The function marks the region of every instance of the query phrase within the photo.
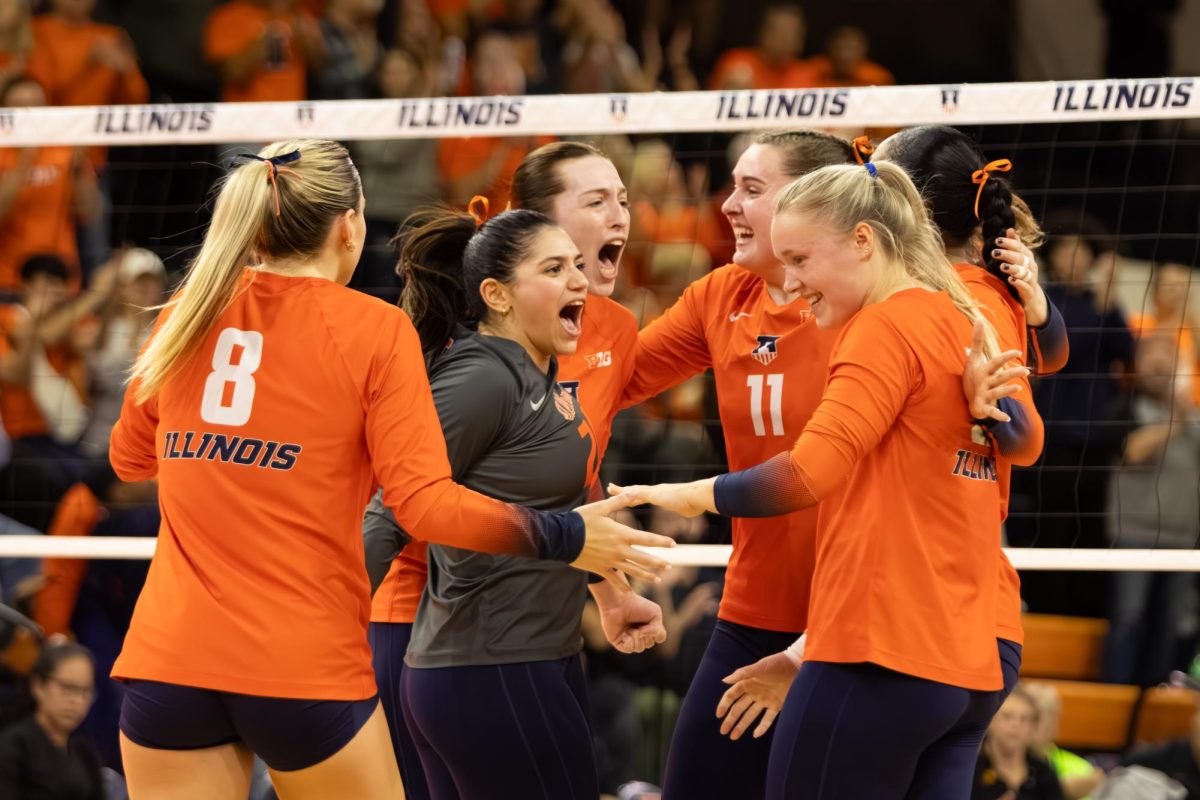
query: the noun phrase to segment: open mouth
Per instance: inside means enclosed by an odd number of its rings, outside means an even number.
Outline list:
[[[570,303],[560,309],[559,314],[562,325],[569,335],[574,336],[579,336],[581,332],[581,321],[584,303],[581,299]]]
[[[600,276],[606,280],[615,280],[618,274],[619,263],[626,241],[622,239],[616,239],[602,245],[598,253],[598,261]]]
[[[806,301],[814,312],[819,303],[823,300],[823,294],[819,293],[801,294],[802,298]]]
[[[753,229],[744,226],[734,225],[733,230],[734,238],[736,246],[741,246],[751,241],[754,237]]]

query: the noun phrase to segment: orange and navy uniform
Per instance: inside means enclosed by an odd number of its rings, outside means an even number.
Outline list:
[[[757,464],[787,448],[803,430],[819,401],[826,377],[830,350],[837,333],[819,329],[806,302],[799,299],[781,306],[770,297],[765,281],[737,265],[727,265],[692,283],[674,305],[639,334],[636,368],[621,403],[625,407],[652,397],[711,367],[715,376],[718,403],[730,470],[740,470]],[[813,566],[817,511],[814,507],[774,519],[734,519],[733,547],[719,612],[720,618],[738,624],[772,631],[799,632],[807,628],[810,587],[807,578]]]
[[[71,620],[88,566],[87,560],[76,558],[48,558],[43,561],[44,585],[34,598],[33,617],[47,634],[69,633]],[[68,490],[59,502],[47,534],[51,536],[90,536],[105,513],[103,506],[86,483],[77,483]]]
[[[84,179],[95,180],[89,164],[75,158],[72,147],[42,147],[36,149],[26,182],[20,189],[7,214],[0,219],[0,290],[15,290],[20,286],[20,266],[30,255],[46,253],[57,255],[78,274],[78,255],[75,228],[75,188],[76,170],[84,170]],[[16,168],[22,156],[20,149],[0,148],[0,174]]]
[[[110,458],[118,477],[129,482],[158,477],[162,521],[156,554],[113,675],[118,678],[152,680],[252,695],[358,701],[376,693],[366,631],[371,603],[361,535],[361,514],[374,487],[381,486],[386,504],[415,538],[485,551],[572,560],[583,544],[583,524],[578,515],[551,515],[510,506],[454,484],[415,329],[400,309],[324,279],[286,276],[246,269],[233,300],[195,350],[148,401],[135,403],[132,384],[111,439]]]
[[[728,516],[770,516],[812,506],[824,500],[818,534],[805,659],[839,663],[870,662],[917,677],[973,690],[992,691],[1002,688],[1001,666],[995,654],[1001,519],[996,512],[998,475],[992,447],[975,444],[961,377],[972,326],[945,293],[911,288],[861,310],[844,326],[834,346],[824,396],[792,450],[751,469],[719,477],[714,491],[718,510]]]
[[[634,357],[638,335],[636,322],[632,314],[622,306],[608,298],[589,295],[585,303],[576,353],[559,358],[559,384],[578,398],[581,407],[590,424],[597,455],[593,466],[599,466],[611,435],[611,427],[622,392],[634,370]],[[413,541],[403,547],[374,595],[371,611],[371,622],[396,623],[412,623],[428,577],[425,542]],[[590,476],[594,496],[601,493],[597,474]]]
[[[992,428],[991,438],[997,454],[996,464],[1000,521],[1007,519],[1012,465],[1027,466],[1035,462],[1041,453],[1044,437],[1044,425],[1034,402],[1028,378],[1020,378],[1020,390],[1003,403],[1013,422]],[[1025,353],[1028,340],[1024,309],[1013,297],[1003,282],[987,271],[974,265],[959,262],[954,267],[996,332],[1000,351],[1015,350]],[[1023,628],[1021,617],[1020,578],[1006,556],[1002,552],[999,561],[999,582],[997,602],[996,637],[1023,645]]]

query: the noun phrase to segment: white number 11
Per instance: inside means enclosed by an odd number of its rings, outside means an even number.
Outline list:
[[[769,403],[772,431],[773,436],[784,436],[784,429],[782,415],[782,394],[784,374],[777,373],[765,375],[751,375],[747,377],[747,384],[750,389],[750,401],[752,418],[756,436],[766,436],[763,414],[763,400],[764,378],[769,394]]]

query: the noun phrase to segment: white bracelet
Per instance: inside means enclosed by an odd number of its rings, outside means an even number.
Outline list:
[[[798,639],[787,648],[784,652],[797,669],[801,668],[806,642],[806,634],[802,634]]]

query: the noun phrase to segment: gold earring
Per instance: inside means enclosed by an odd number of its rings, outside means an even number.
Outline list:
[[[355,243],[350,240],[345,240],[344,245],[347,250],[351,250],[355,249]]]

